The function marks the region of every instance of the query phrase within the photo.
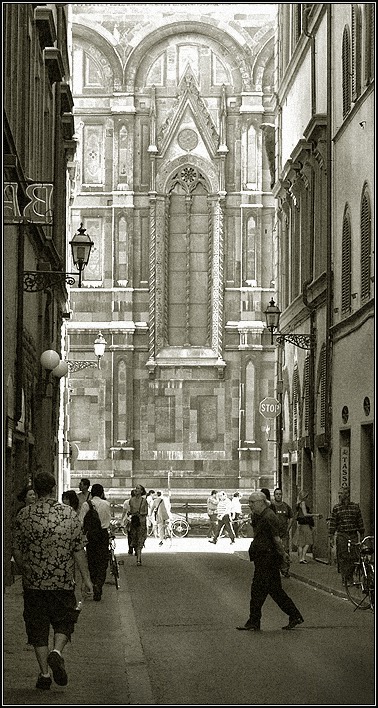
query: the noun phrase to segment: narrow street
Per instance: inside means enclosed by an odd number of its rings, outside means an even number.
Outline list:
[[[119,606],[122,613],[122,593],[126,591],[130,595],[155,702],[159,704],[236,705],[296,705],[360,705],[373,703],[374,681],[374,618],[371,612],[353,612],[353,607],[346,601],[315,590],[293,579],[284,580],[285,588],[300,609],[306,624],[289,633],[281,630],[287,619],[269,597],[263,608],[262,633],[237,632],[236,625],[245,623],[248,616],[250,580],[253,566],[236,555],[222,552],[229,549],[228,539],[218,542],[217,551],[206,553],[146,552],[143,568],[137,568],[132,557],[125,557]]]
[[[69,679],[67,687],[52,686],[51,691],[39,692],[34,688],[37,671],[34,651],[27,647],[22,617],[21,585],[6,609],[5,622],[4,705],[361,705],[374,705],[374,614],[369,611],[355,611],[350,602],[292,578],[283,580],[284,586],[304,616],[306,623],[287,633],[281,629],[288,620],[269,597],[263,607],[262,633],[238,632],[236,626],[245,622],[248,616],[250,583],[253,567],[245,558],[250,539],[238,539],[234,547],[224,538],[213,547],[203,538],[190,538],[176,539],[159,549],[157,539],[147,538],[141,567],[137,567],[135,557],[127,555],[127,539],[117,538],[117,552],[120,562],[120,586],[117,590],[109,573],[101,602],[85,601],[71,644],[66,646],[65,657]],[[310,561],[308,568],[319,566]]]

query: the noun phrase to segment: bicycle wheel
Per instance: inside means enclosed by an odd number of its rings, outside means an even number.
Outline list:
[[[247,538],[249,533],[249,523],[246,521],[239,526],[238,532],[239,536],[243,538]]]
[[[177,519],[172,522],[171,527],[171,532],[174,536],[178,538],[182,538],[186,536],[188,534],[189,530],[189,524],[183,519]]]
[[[110,570],[115,582],[116,588],[118,591],[119,585],[118,581],[119,577],[119,569],[118,562],[115,555],[114,556],[114,552],[111,553],[110,562]]]
[[[364,574],[362,567],[360,565],[356,565],[353,572],[353,577],[345,582],[345,586],[348,598],[356,608],[363,610],[371,608],[370,588],[365,586],[368,585],[367,578]]]

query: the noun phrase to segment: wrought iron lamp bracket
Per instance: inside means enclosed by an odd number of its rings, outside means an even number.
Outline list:
[[[82,370],[86,368],[98,368],[98,363],[94,361],[85,360],[79,361],[71,361],[69,360],[65,362],[67,363],[69,372],[72,373]]]
[[[278,344],[284,344],[285,341],[290,343],[299,348],[306,350],[310,350],[313,346],[315,342],[315,338],[313,335],[296,333],[290,334],[284,334],[280,333],[276,335]]]
[[[23,288],[25,292],[40,292],[44,291],[47,292],[55,287],[59,287],[66,283],[69,285],[75,285],[75,278],[78,277],[75,273],[69,273],[58,271],[24,271],[23,278]]]

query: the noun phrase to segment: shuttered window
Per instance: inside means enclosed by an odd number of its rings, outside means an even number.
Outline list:
[[[299,380],[298,370],[299,369],[295,368],[293,374],[293,440],[297,439],[299,434],[298,424],[299,412],[298,410],[299,406],[300,387]]]
[[[309,385],[310,362],[309,353],[306,357],[304,368],[304,389],[303,393],[304,409],[304,424],[305,434],[308,434],[309,426],[309,392],[310,394]]]
[[[367,85],[374,77],[374,57],[375,35],[375,6],[372,2],[365,5],[365,81]]]
[[[351,108],[351,69],[350,46],[349,28],[345,27],[343,35],[342,50],[342,83],[343,105],[343,116],[345,119]]]
[[[350,217],[347,208],[344,215],[342,231],[341,278],[341,307],[342,313],[349,313],[351,308],[351,232]]]
[[[319,383],[318,392],[320,388],[320,425],[321,429],[325,429],[326,407],[326,348],[323,344],[320,354],[319,365],[320,369],[319,374]]]
[[[352,6],[352,101],[356,101],[361,93],[361,14],[358,5],[354,4]]]
[[[369,195],[366,187],[365,187],[362,198],[361,209],[361,221],[360,225],[361,229],[361,300],[368,299],[370,296],[371,284],[371,211]]]

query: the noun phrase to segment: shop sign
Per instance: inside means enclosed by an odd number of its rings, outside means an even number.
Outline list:
[[[348,487],[350,478],[350,450],[349,446],[342,446],[340,449],[340,487]]]
[[[22,220],[28,221],[32,223],[47,224],[52,224],[53,204],[53,184],[47,183],[30,183],[26,188],[26,195],[29,200],[21,213],[17,197],[18,183],[4,182],[4,188],[3,212],[5,223],[18,223]]]

